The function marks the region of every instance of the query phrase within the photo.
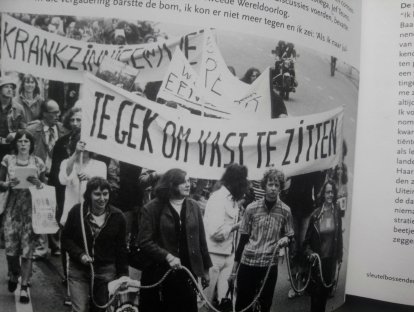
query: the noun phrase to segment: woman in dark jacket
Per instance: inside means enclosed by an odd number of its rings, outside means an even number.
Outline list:
[[[311,281],[307,289],[311,296],[311,312],[324,312],[329,294],[335,282],[337,265],[342,262],[343,251],[342,224],[340,210],[336,202],[338,192],[335,183],[331,181],[327,181],[323,186],[319,198],[322,205],[312,213],[304,244],[305,254],[309,261],[313,262]],[[319,264],[318,255],[321,262],[322,273],[320,271]]]
[[[190,186],[190,180],[186,173],[179,169],[170,169],[160,179],[155,189],[155,198],[143,207],[141,217],[138,238],[138,244],[146,257],[153,263],[143,270],[141,281],[142,285],[148,285],[157,282],[170,268],[175,269],[159,287],[151,289],[141,289],[140,311],[156,311],[197,312],[197,298],[195,288],[185,270],[180,270],[181,266],[187,267],[192,273],[194,277],[200,277],[205,288],[209,282],[209,269],[212,265],[208,251],[201,212],[197,203],[189,198]]]
[[[118,209],[109,205],[110,185],[106,180],[100,177],[93,177],[88,181],[84,195],[83,210],[80,204],[75,205],[70,211],[62,233],[62,245],[69,255],[69,268],[68,281],[72,304],[72,312],[105,311],[94,304],[103,305],[108,301],[107,283],[122,276],[128,276],[128,269],[126,249],[126,222],[122,212]],[[93,293],[90,289],[91,273],[90,262],[94,269],[94,284]],[[88,250],[85,249],[82,227],[84,227]],[[93,297],[93,304],[89,307],[89,297]],[[81,213],[83,213],[83,225],[81,221]]]

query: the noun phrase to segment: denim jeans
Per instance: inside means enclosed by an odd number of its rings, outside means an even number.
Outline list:
[[[89,266],[83,265],[70,261],[68,279],[71,302],[72,302],[72,311],[76,312],[105,311],[105,309],[100,309],[94,305],[91,299],[91,292],[90,288],[91,276]],[[115,265],[105,265],[107,266],[94,267],[95,275],[94,281],[93,298],[98,305],[104,305],[108,300],[108,295],[107,284],[116,278],[116,270]]]

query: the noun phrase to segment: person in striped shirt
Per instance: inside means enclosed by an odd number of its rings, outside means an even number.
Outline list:
[[[274,250],[279,240],[282,247],[285,246],[291,242],[294,234],[292,214],[289,207],[279,199],[279,192],[284,188],[285,178],[284,173],[274,168],[272,168],[265,172],[264,176],[261,182],[262,187],[265,191],[265,197],[252,203],[247,207],[239,229],[240,233],[240,239],[235,256],[235,261],[229,281],[230,285],[233,284],[237,273],[237,283],[236,310],[240,311],[248,306],[253,300],[261,286],[267,270],[270,265],[274,262],[277,264],[277,252],[274,257]],[[277,279],[277,265],[271,268],[270,273],[266,281],[262,292],[259,298],[259,302],[262,312],[270,311],[275,286]],[[254,311],[252,308],[247,311]]]

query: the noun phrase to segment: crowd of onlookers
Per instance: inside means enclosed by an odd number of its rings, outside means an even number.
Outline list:
[[[29,24],[48,32],[57,34],[72,39],[103,44],[137,44],[146,43],[168,38],[166,34],[160,32],[155,28],[153,23],[145,21],[140,21],[130,22],[115,18],[83,18],[71,16],[42,15],[38,15],[23,13],[12,13],[11,15],[25,23]]]

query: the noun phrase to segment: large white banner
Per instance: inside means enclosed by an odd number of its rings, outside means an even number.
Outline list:
[[[212,67],[211,74],[206,72],[205,63],[203,57],[201,76],[197,74],[181,51],[177,49],[174,54],[164,78],[162,84],[158,93],[158,97],[168,101],[175,101],[182,107],[205,116],[212,116],[226,119],[239,118],[244,119],[248,118],[267,119],[271,119],[271,85],[269,68],[266,68],[262,74],[256,79],[252,85],[245,84],[232,75],[226,79],[225,78],[229,72],[227,66],[222,66]],[[210,62],[215,62],[216,56],[218,60],[217,64],[225,64],[218,50],[214,49],[217,53],[213,53],[210,58]],[[212,74],[215,76],[216,84],[209,86],[208,84],[209,78],[206,78]],[[208,47],[204,46],[204,53],[208,54]],[[223,93],[216,90],[214,88],[223,89]],[[238,87],[233,88],[234,84]],[[208,39],[208,32],[206,36]]]
[[[86,73],[83,103],[82,139],[86,142],[87,149],[112,158],[162,172],[174,167],[185,169],[192,177],[211,179],[219,179],[227,165],[234,162],[246,165],[249,170],[249,179],[260,179],[265,169],[273,165],[282,170],[289,176],[333,167],[341,158],[343,109],[339,108],[323,113],[299,117],[268,120],[258,122],[244,119],[243,124],[236,120],[224,120],[200,117],[195,115],[180,115],[176,110],[122,90],[91,75]]]
[[[203,98],[206,102],[213,103],[222,103],[230,109],[238,111],[244,114],[252,114],[259,119],[271,119],[271,86],[269,68],[266,68],[256,80],[250,85],[241,81],[231,73],[216,43],[215,35],[209,30],[205,30],[203,53],[199,73],[199,79],[197,82],[198,89],[203,91]]]
[[[2,14],[1,37],[2,41],[1,48],[1,61],[2,69],[31,73],[36,76],[54,80],[70,82],[82,82],[82,75],[84,71],[95,73],[104,57],[109,57],[127,64],[139,70],[138,78],[139,82],[162,80],[175,48],[180,47],[192,65],[198,68],[202,53],[203,31],[188,34],[180,38],[171,39],[167,41],[133,45],[106,45],[75,40],[54,34],[24,23],[6,14]]]
[[[179,49],[176,49],[167,71],[165,75],[157,97],[167,101],[173,101],[179,104],[183,108],[193,113],[209,117],[213,116],[227,119],[231,119],[235,112],[232,112],[231,105],[232,103],[227,102],[223,99],[216,103],[210,103],[205,101],[204,96],[204,91],[198,86],[199,76]]]

